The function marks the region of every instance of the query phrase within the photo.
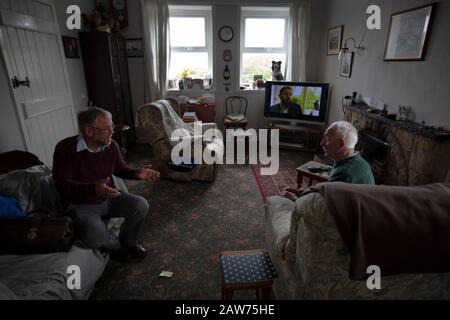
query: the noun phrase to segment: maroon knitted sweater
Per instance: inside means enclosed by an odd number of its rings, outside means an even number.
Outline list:
[[[70,203],[83,204],[95,204],[103,202],[107,199],[97,196],[95,189],[95,182],[100,179],[111,177],[107,186],[114,187],[112,175],[126,179],[133,179],[137,170],[132,169],[127,166],[121,154],[117,144],[113,139],[110,146],[101,151],[96,153],[92,153],[87,150],[77,152],[77,136],[72,136],[61,141],[56,145],[53,160],[53,178],[57,187],[61,194],[63,200],[66,204]]]

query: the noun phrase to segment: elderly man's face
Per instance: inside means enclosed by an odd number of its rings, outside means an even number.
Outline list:
[[[332,159],[337,159],[344,145],[344,143],[343,139],[337,137],[336,135],[336,131],[334,128],[331,128],[327,129],[322,140],[320,144],[324,151],[326,156],[330,157]]]
[[[99,146],[106,145],[110,145],[112,137],[113,133],[113,124],[112,120],[105,116],[101,116],[96,119],[96,120],[92,126],[89,127],[91,128],[92,140]]]
[[[280,95],[280,100],[284,103],[288,103],[292,102],[292,91],[288,89],[284,89]]]

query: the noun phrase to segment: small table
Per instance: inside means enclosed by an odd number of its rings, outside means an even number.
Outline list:
[[[256,289],[256,295],[257,299],[265,300],[269,299],[273,280],[278,277],[277,273],[273,265],[268,253],[260,249],[254,250],[230,251],[225,251],[220,254],[220,262],[222,278],[222,299],[227,300],[233,297],[234,290],[251,289]]]
[[[314,183],[327,182],[329,177],[329,172],[332,168],[331,166],[314,161],[311,161],[297,168],[296,167],[297,173],[297,188],[301,188],[303,183],[304,178],[308,179],[307,186],[311,186]],[[324,171],[317,173],[311,172],[308,168],[315,168],[320,167],[324,169]]]

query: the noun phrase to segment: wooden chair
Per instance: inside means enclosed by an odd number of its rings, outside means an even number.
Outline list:
[[[247,106],[248,106],[248,102],[246,98],[241,96],[230,96],[226,98],[225,103],[226,114],[224,118],[224,123],[225,129],[234,128],[241,128],[245,130],[248,123],[246,116]]]

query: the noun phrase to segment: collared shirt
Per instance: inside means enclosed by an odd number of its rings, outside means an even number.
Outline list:
[[[90,152],[93,153],[100,152],[104,150],[110,146],[108,145],[104,145],[97,148],[97,150],[93,151],[91,151],[88,147],[86,142],[82,134],[80,133],[77,138],[77,152],[80,152],[86,149]]]

